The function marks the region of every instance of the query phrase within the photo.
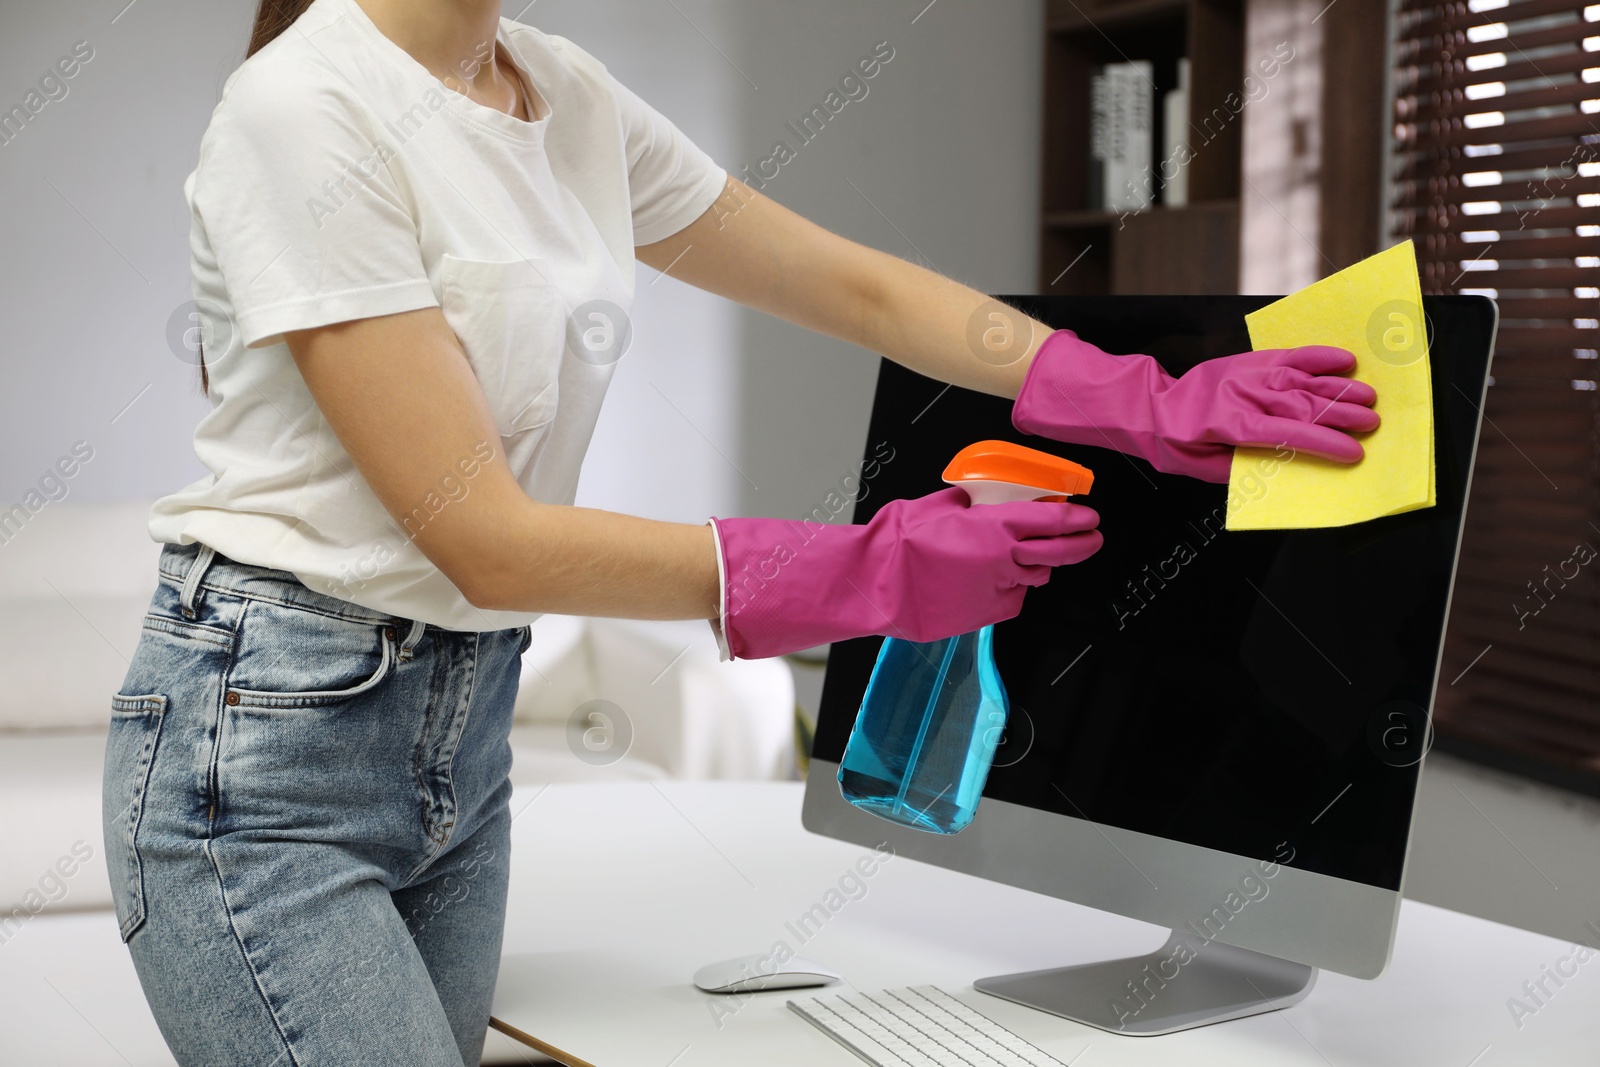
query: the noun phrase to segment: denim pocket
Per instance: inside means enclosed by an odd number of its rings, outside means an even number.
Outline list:
[[[138,834],[142,820],[144,800],[165,716],[167,698],[162,695],[119,695],[113,697],[103,781],[103,829],[113,900],[122,939],[125,943],[145,920],[143,870],[138,848]]]
[[[252,601],[246,608],[236,638],[234,662],[229,672],[225,701],[230,706],[266,709],[316,708],[339,703],[375,689],[388,678],[396,661],[398,638],[394,627],[378,622],[341,618],[302,608],[263,601]]]
[[[145,617],[142,624],[144,630],[151,631],[198,642],[223,650],[228,650],[232,647],[233,635],[230,631],[217,627],[170,617],[150,611]]]

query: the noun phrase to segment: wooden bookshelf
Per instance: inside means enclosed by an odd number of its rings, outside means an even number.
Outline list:
[[[1230,92],[1241,92],[1244,76],[1244,0],[1047,0],[1040,292],[1078,295],[1180,293],[1214,294],[1238,291],[1241,115],[1202,128],[1197,119],[1223,105]],[[1159,188],[1156,206],[1137,214],[1099,211],[1089,207],[1090,79],[1094,66],[1126,60],[1150,60],[1155,88],[1152,112],[1157,147],[1163,143],[1161,98],[1177,85],[1178,58],[1190,59],[1191,160],[1187,166],[1188,205],[1175,208],[1163,205]]]

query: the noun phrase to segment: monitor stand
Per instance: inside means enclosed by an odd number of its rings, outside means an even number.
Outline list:
[[[1155,1036],[1288,1007],[1306,998],[1316,981],[1317,969],[1262,953],[1174,932],[1159,951],[1143,956],[980,979],[973,984],[979,991],[1111,1032],[1137,1036]]]

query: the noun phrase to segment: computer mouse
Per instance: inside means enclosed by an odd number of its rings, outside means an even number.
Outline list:
[[[813,961],[794,956],[781,963],[770,955],[751,955],[738,957],[707,965],[699,969],[693,977],[694,984],[703,991],[714,993],[738,993],[817,986],[840,980],[842,976],[832,970]]]

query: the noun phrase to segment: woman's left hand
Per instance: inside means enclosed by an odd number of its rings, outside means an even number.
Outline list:
[[[1355,356],[1344,349],[1322,346],[1256,351],[1202,362],[1174,379],[1152,358],[1144,355],[1112,356],[1064,329],[1053,334],[1041,345],[1014,405],[1012,421],[1019,430],[1068,443],[1109,447],[1146,459],[1159,470],[1226,484],[1235,446],[1285,448],[1351,464],[1364,455],[1362,445],[1349,434],[1374,430],[1381,420],[1372,408],[1377,396],[1371,385],[1343,376],[1356,367]]]

